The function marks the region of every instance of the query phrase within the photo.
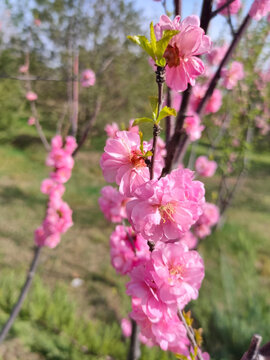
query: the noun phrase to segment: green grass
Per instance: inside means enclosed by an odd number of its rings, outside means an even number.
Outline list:
[[[126,279],[116,275],[110,264],[109,249],[109,236],[113,228],[102,216],[97,203],[101,187],[105,185],[99,166],[100,151],[104,139],[95,138],[88,149],[81,152],[77,158],[72,178],[68,183],[64,198],[73,209],[74,226],[63,236],[61,244],[54,250],[44,249],[38,274],[25,305],[7,340],[0,349],[0,357],[6,360],[19,359],[26,360],[57,359],[126,359],[128,344],[122,337],[119,324],[122,317],[126,316],[131,307],[125,292]],[[238,360],[248,345],[251,335],[255,332],[262,334],[265,341],[269,340],[269,314],[270,266],[269,233],[270,186],[269,155],[252,154],[251,175],[245,179],[227,216],[228,221],[224,227],[201,243],[199,251],[203,254],[206,267],[206,275],[198,300],[191,305],[198,326],[203,326],[206,347],[214,360]],[[45,155],[43,149],[32,141],[24,148],[6,145],[0,149],[0,203],[1,207],[0,226],[0,265],[1,269],[0,284],[0,323],[4,322],[16,298],[32,255],[33,247],[33,231],[41,222],[45,213],[46,197],[39,192],[40,183],[50,172],[44,165]],[[143,348],[143,359],[170,359],[174,357],[157,349]],[[217,186],[217,178],[207,180],[208,200]],[[71,285],[71,279],[78,277],[84,280],[83,286],[75,289]]]

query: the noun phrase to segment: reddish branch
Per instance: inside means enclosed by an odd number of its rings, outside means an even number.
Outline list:
[[[2,343],[9,331],[19,312],[21,308],[25,298],[29,290],[33,280],[38,264],[41,252],[42,247],[36,247],[35,249],[34,256],[30,268],[28,272],[27,277],[20,294],[19,298],[17,302],[13,308],[9,317],[7,321],[1,331],[0,336],[0,344]]]

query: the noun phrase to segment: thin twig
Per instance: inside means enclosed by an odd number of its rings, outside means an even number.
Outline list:
[[[156,81],[158,88],[158,99],[157,118],[158,118],[161,109],[163,93],[163,85],[165,81],[165,68],[163,67],[157,66],[156,75]],[[153,140],[152,151],[152,155],[150,163],[150,180],[152,180],[154,175],[154,169],[156,152],[156,148],[157,138],[159,134],[160,130],[160,128],[158,124],[154,124],[153,129]]]
[[[228,0],[227,2],[218,8],[214,11],[213,11],[211,15],[211,19],[217,15],[223,10],[227,7],[233,2],[236,0]]]
[[[79,90],[78,81],[73,81],[73,97],[72,102],[73,100],[72,110],[73,110],[71,122],[72,125],[71,134],[74,137],[76,137],[78,126],[78,121],[79,101]],[[73,68],[73,73],[76,79],[78,79],[79,67],[79,53],[76,53],[74,57]]]
[[[0,335],[0,344],[2,343],[7,335],[17,316],[21,308],[25,298],[29,290],[33,280],[38,264],[41,252],[42,247],[36,247],[34,252],[34,256],[29,270],[27,276],[26,280],[23,286],[18,299],[10,314],[9,318],[2,329]]]
[[[85,142],[91,129],[94,124],[99,113],[101,108],[101,97],[100,95],[97,99],[95,108],[94,112],[90,118],[89,119],[87,123],[81,138],[76,149],[74,151],[72,155],[74,158],[78,152],[81,148]]]
[[[262,339],[262,338],[260,335],[256,334],[254,334],[251,340],[250,345],[248,350],[243,356],[241,359],[242,360],[259,360],[259,349]]]
[[[199,347],[195,339],[195,337],[192,328],[187,324],[183,314],[181,310],[177,310],[179,311],[177,313],[179,318],[182,322],[187,332],[187,336],[190,341],[192,347],[194,352],[197,347],[197,356],[199,360],[203,360],[203,358],[200,351]]]
[[[130,346],[128,355],[127,360],[138,360],[140,357],[141,353],[140,348],[139,333],[139,329],[137,323],[132,319],[131,318],[132,328],[132,332],[130,340]]]
[[[230,28],[231,34],[233,36],[235,36],[235,32],[232,22],[231,14],[229,6],[228,7],[228,14],[227,21]]]

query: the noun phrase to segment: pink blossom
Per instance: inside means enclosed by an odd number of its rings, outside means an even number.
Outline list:
[[[224,69],[222,70],[223,84],[226,88],[226,89],[230,90],[235,87],[238,81],[243,79],[244,77],[244,73],[243,64],[239,62],[235,61],[233,61],[229,69]]]
[[[195,80],[199,75],[203,74],[205,69],[202,61],[198,56],[210,51],[211,45],[211,41],[208,36],[204,35],[204,30],[200,26],[200,21],[198,17],[194,15],[188,17],[181,22],[180,21],[180,16],[175,17],[173,21],[166,15],[162,15],[159,22],[155,27],[157,39],[160,39],[164,30],[179,30],[179,33],[172,38],[164,54],[167,62],[166,71],[166,84],[172,89],[178,91],[183,91],[187,88],[188,84],[195,85]]]
[[[202,183],[198,181],[193,181],[193,172],[188,169],[176,169],[170,174],[158,180],[153,180],[143,184],[135,192],[135,200],[131,200],[127,205],[127,213],[129,221],[136,232],[141,233],[144,238],[156,242],[160,240],[165,242],[171,240],[177,239],[183,235],[197,220],[202,213],[202,206],[204,202],[204,187]]]
[[[183,243],[191,250],[195,248],[196,248],[197,244],[198,244],[198,240],[194,234],[190,231],[188,231],[180,238],[180,242]]]
[[[159,289],[159,296],[162,301],[168,304],[177,304],[179,309],[183,309],[184,307],[189,301],[198,297],[198,291],[204,276],[204,266],[203,261],[197,251],[189,251],[187,246],[181,242],[177,242],[175,243],[160,243],[156,244],[155,248],[151,255],[154,270],[153,277]]]
[[[27,64],[23,64],[25,65],[21,65],[19,68],[19,72],[24,74],[27,73],[29,68]]]
[[[212,48],[209,54],[207,54],[207,59],[210,64],[215,66],[219,65],[225,54],[227,52],[228,46],[225,42],[221,47],[216,47]]]
[[[71,168],[64,167],[60,168],[57,168],[54,172],[50,173],[50,178],[59,183],[65,184],[70,178],[72,173]]]
[[[65,168],[72,169],[74,165],[74,160],[72,156],[63,149],[56,149],[52,148],[46,160],[46,165],[49,166],[57,168]]]
[[[26,99],[30,101],[34,101],[37,100],[38,97],[36,93],[31,91],[28,91],[26,94]]]
[[[217,168],[217,163],[214,161],[209,160],[206,156],[199,156],[196,161],[195,163],[195,167],[196,171],[200,176],[207,177],[211,177],[214,175]]]
[[[46,246],[50,248],[52,248],[56,247],[59,243],[61,238],[60,239],[60,234],[58,233],[47,234],[43,227],[44,226],[42,226],[35,230],[34,235],[34,240],[36,245],[40,247]]]
[[[67,136],[65,140],[65,143],[64,150],[68,155],[72,155],[74,151],[77,147],[77,143],[75,137],[71,136]]]
[[[99,199],[99,204],[102,211],[107,219],[115,223],[120,222],[127,217],[126,212],[126,204],[129,199],[127,198],[123,195],[119,193],[119,191],[111,186],[106,186],[102,188],[101,192],[101,196]]]
[[[30,117],[28,120],[28,125],[32,126],[33,125],[35,124],[36,119],[34,117]]]
[[[111,124],[107,124],[104,129],[106,132],[108,137],[113,138],[117,137],[116,136],[116,134],[119,130],[118,124],[114,122]]]
[[[213,113],[217,112],[220,108],[222,104],[222,94],[220,90],[219,89],[215,89],[210,97],[207,101],[205,106],[204,111],[206,114]],[[196,85],[193,90],[190,102],[191,108],[194,112],[197,110],[199,104],[203,98],[205,94],[207,89],[207,85]]]
[[[131,227],[127,227],[118,225],[112,234],[110,238],[111,256],[111,262],[116,271],[124,275],[130,273],[134,267],[138,265],[142,260],[149,258],[149,249],[147,245],[147,241],[139,234],[135,234]]]
[[[37,18],[35,20],[34,18],[34,23],[38,28],[41,24],[41,20]]]
[[[193,115],[189,115],[185,117],[183,128],[184,128],[190,140],[190,141],[194,141],[198,140],[201,136],[202,132],[204,129],[205,128],[201,123],[200,117],[195,113],[191,114]]]
[[[40,191],[44,194],[50,195],[53,192],[58,194],[59,196],[60,197],[64,195],[65,189],[64,185],[60,183],[56,183],[56,182],[49,178],[47,179],[45,179],[42,181]]]
[[[121,326],[122,332],[125,338],[126,337],[130,337],[131,335],[132,329],[131,325],[131,321],[127,318],[123,318],[121,321]]]
[[[196,236],[198,236],[198,238],[202,239],[210,235],[211,234],[211,230],[210,226],[203,223],[201,224],[196,225],[194,229]]]
[[[216,205],[211,203],[205,202],[205,203],[203,206],[203,213],[200,217],[198,221],[198,223],[203,223],[211,227],[217,224],[219,220],[220,215],[219,214],[219,209]]]
[[[109,138],[104,149],[105,153],[102,155],[100,164],[106,181],[111,182],[115,181],[118,186],[119,184],[119,191],[128,197],[132,197],[136,188],[150,179],[150,174],[140,149],[140,138],[138,134],[130,131],[118,131],[116,139]],[[150,150],[150,146],[145,144],[145,150]]]
[[[51,145],[52,149],[56,150],[57,149],[61,149],[63,145],[63,143],[61,135],[57,135],[53,137],[51,141]]]
[[[236,14],[237,14],[241,7],[242,6],[241,1],[242,0],[234,0],[231,4],[220,12],[220,14],[227,16],[228,16],[229,12],[231,15]],[[227,0],[218,0],[217,3],[217,8],[219,8],[225,4],[226,4]],[[229,7],[229,11],[228,13],[228,9]]]
[[[61,199],[52,197],[50,200],[48,208],[46,217],[43,223],[43,227],[49,231],[50,232],[54,233],[56,232],[60,233],[64,233],[73,225],[72,218],[72,211],[68,205],[67,203],[62,200]]]
[[[134,133],[139,133],[139,126],[136,125],[134,126],[133,127],[134,119],[131,119],[129,122],[129,124],[127,128],[127,131],[136,132]]]
[[[270,11],[270,1],[268,0],[254,0],[254,1],[249,12],[249,15],[253,18],[258,21],[263,17],[267,15]]]
[[[81,86],[87,88],[94,85],[96,80],[96,77],[94,71],[90,69],[87,69],[83,71],[81,77]]]

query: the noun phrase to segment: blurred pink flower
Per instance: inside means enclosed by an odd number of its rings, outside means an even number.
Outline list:
[[[254,1],[249,12],[249,15],[253,18],[258,21],[263,17],[267,15],[270,11],[270,1],[268,0],[254,0]]]
[[[41,24],[41,20],[37,18],[34,19],[34,23],[38,28]]]
[[[187,247],[191,250],[197,247],[198,240],[194,234],[190,231],[188,231],[180,238],[180,242],[184,243]]]
[[[222,71],[223,85],[224,85],[226,89],[230,90],[235,87],[238,81],[243,79],[245,75],[244,72],[243,64],[239,62],[235,61],[234,61],[228,69],[222,69]]]
[[[35,124],[36,119],[35,118],[31,116],[28,120],[28,125],[32,126],[33,125]]]
[[[206,104],[204,110],[205,114],[213,113],[217,112],[220,108],[222,104],[222,94],[220,90],[219,89],[215,89],[210,97],[206,102]],[[196,84],[198,85],[194,86],[190,101],[190,107],[195,113],[197,109],[207,90],[207,85],[202,85]]]
[[[111,186],[106,186],[101,189],[101,196],[99,199],[99,204],[102,211],[107,219],[115,223],[120,222],[127,217],[126,212],[126,204],[129,199],[127,198],[123,195],[115,188]]]
[[[184,122],[183,128],[184,128],[190,140],[190,141],[194,141],[198,140],[201,136],[201,134],[205,127],[202,124],[201,126],[201,121],[199,116],[195,113],[186,116]]]
[[[37,100],[38,97],[36,93],[32,91],[28,91],[26,94],[26,99],[30,101],[34,101]]]
[[[229,44],[225,43],[223,45],[219,47],[215,47],[211,49],[211,50],[207,56],[207,60],[208,60],[210,64],[215,66],[219,65],[225,54],[226,53],[228,48],[228,45]]]
[[[195,163],[195,167],[196,171],[200,176],[207,177],[211,177],[214,175],[217,168],[217,164],[215,161],[211,161],[205,156],[199,156],[196,161]]]
[[[121,273],[122,275],[129,274],[133,269],[136,266],[150,257],[150,254],[147,242],[141,235],[135,234],[131,227],[127,227],[118,225],[115,230],[110,237],[110,249],[111,261],[112,265],[118,273]]]
[[[90,69],[87,69],[83,71],[81,77],[81,86],[86,88],[94,85],[95,84],[96,78],[94,71]]]
[[[228,16],[229,12],[231,15],[236,14],[237,14],[241,7],[242,6],[241,1],[242,0],[234,0],[230,5],[220,12],[220,14],[227,16]],[[221,7],[222,6],[227,3],[228,0],[218,0],[217,3],[217,8]],[[228,12],[228,8],[229,6],[229,10]]]
[[[180,16],[175,17],[173,21],[166,15],[162,15],[158,24],[156,24],[155,29],[157,39],[160,39],[164,30],[179,30],[179,34],[175,35],[171,40],[167,48],[164,53],[167,62],[166,71],[166,84],[172,89],[178,91],[185,91],[189,83],[195,86],[195,80],[199,75],[203,74],[205,69],[202,61],[198,56],[210,51],[211,45],[211,41],[208,36],[204,35],[204,30],[200,26],[200,20],[196,15],[190,16],[180,22]]]
[[[121,321],[121,326],[122,332],[125,338],[126,337],[130,337],[131,335],[132,330],[131,323],[130,319],[126,318],[123,318]]]
[[[113,122],[112,124],[107,124],[104,129],[107,134],[108,137],[111,138],[115,138],[116,136],[117,131],[119,131],[119,127],[117,123]]]
[[[28,69],[28,65],[24,64],[25,65],[21,65],[19,68],[19,72],[25,74],[23,73],[27,73]]]

